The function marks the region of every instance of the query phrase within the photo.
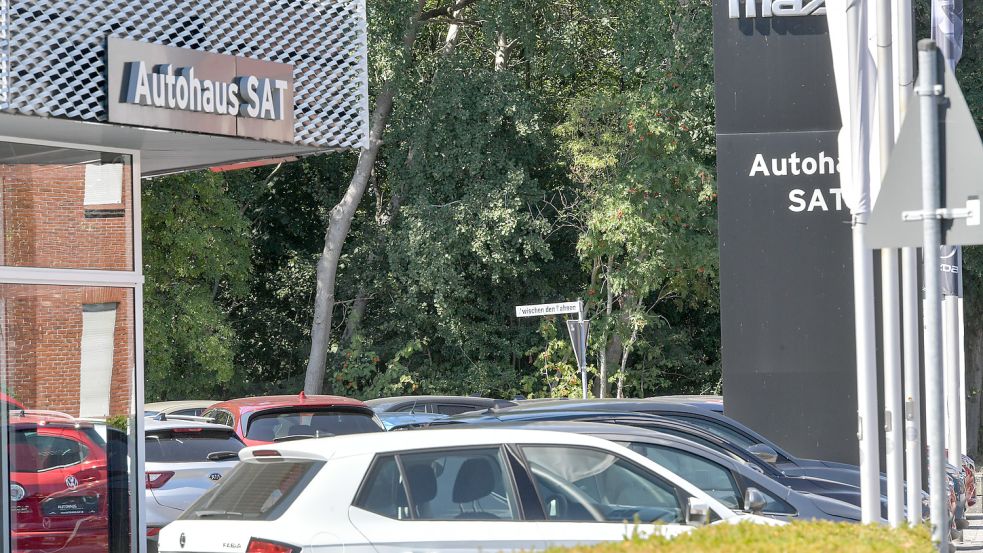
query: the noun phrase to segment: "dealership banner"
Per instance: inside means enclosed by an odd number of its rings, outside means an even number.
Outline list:
[[[856,462],[856,400],[850,214],[840,189],[837,138],[840,122],[823,0],[717,0],[713,7],[716,101],[723,384],[726,411],[800,456]]]

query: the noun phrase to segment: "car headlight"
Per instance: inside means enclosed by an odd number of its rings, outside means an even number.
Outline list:
[[[14,502],[20,501],[26,496],[26,492],[24,488],[20,485],[15,483],[10,484],[10,500]]]

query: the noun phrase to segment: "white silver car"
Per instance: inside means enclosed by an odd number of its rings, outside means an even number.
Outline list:
[[[173,521],[215,484],[238,463],[238,452],[245,446],[230,427],[222,425],[176,419],[160,420],[148,418],[145,422],[146,450],[146,517],[148,529],[148,549],[154,551],[154,540],[161,527]]]
[[[175,553],[383,553],[541,550],[550,545],[569,545],[621,540],[637,530],[640,534],[660,533],[671,536],[690,530],[687,519],[734,522],[747,519],[768,523],[775,521],[731,511],[710,496],[654,462],[619,445],[589,436],[531,430],[464,428],[341,436],[252,447],[240,451],[241,464],[160,534],[160,551]]]

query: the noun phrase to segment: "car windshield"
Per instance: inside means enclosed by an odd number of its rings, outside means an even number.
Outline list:
[[[316,411],[305,410],[285,411],[254,415],[249,421],[246,439],[269,442],[302,437],[320,437],[384,431],[372,414],[357,411],[328,409]]]
[[[240,463],[222,479],[221,483],[201,497],[179,518],[191,520],[274,520],[282,514],[303,490],[324,463],[310,460],[278,460],[273,462],[255,461]]]
[[[192,428],[157,431],[148,431],[146,437],[146,462],[180,463],[185,462],[207,462],[209,454],[221,452],[237,452],[245,446],[230,430]]]

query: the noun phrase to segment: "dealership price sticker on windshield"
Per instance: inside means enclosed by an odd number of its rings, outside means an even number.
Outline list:
[[[562,314],[575,314],[580,312],[580,302],[562,302],[558,303],[532,305],[516,306],[516,316],[521,317],[544,316]]]

